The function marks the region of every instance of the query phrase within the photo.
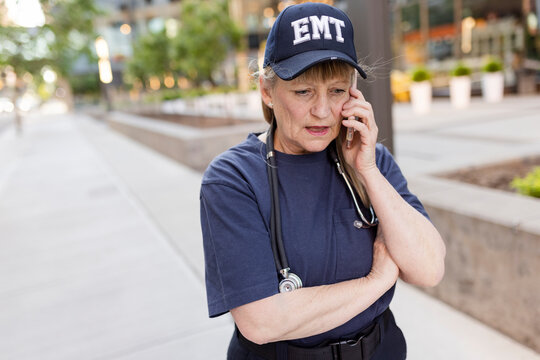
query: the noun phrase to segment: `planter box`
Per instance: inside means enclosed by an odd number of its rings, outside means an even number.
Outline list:
[[[423,81],[421,82],[413,82],[410,87],[410,93],[412,106],[415,113],[420,114],[424,114],[429,112],[431,107],[432,95],[432,87],[430,81]]]
[[[264,131],[269,127],[264,121],[209,128],[200,128],[176,124],[164,121],[118,112],[112,112],[107,115],[107,122],[111,128],[179,162],[199,171],[204,171],[213,158],[233,146],[243,141],[250,132]]]
[[[499,102],[503,99],[504,89],[504,77],[502,72],[495,72],[493,73],[484,73],[482,80],[482,89],[483,99],[487,102],[493,103],[494,102]]]
[[[515,194],[434,177],[424,176],[411,179],[410,184],[411,190],[417,194],[424,204],[432,220],[444,239],[447,249],[445,277],[437,287],[425,291],[535,350],[540,352],[540,338],[538,334],[540,327],[540,284],[537,277],[540,272],[540,200]]]
[[[468,76],[458,76],[450,78],[450,97],[452,106],[456,108],[465,108],[470,105],[471,95],[471,78]]]

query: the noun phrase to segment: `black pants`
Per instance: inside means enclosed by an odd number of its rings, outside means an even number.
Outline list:
[[[370,360],[402,360],[406,359],[406,342],[402,332],[395,322],[393,315],[392,314],[391,320],[382,340],[373,356]],[[233,334],[228,350],[227,356],[227,360],[265,360],[246,349],[240,344],[236,334]]]

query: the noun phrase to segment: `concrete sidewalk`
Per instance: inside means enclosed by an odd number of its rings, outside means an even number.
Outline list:
[[[12,131],[4,133],[0,141],[0,331],[0,359],[213,359],[222,354],[230,334],[230,321],[225,318],[211,321],[207,318],[204,287],[200,275],[182,257],[133,190],[126,187],[126,183],[76,128],[74,116],[56,116],[26,120],[24,137],[17,139]],[[169,191],[173,184],[167,181],[168,171],[177,172],[177,188],[186,190],[196,185],[201,177],[152,154],[158,166],[142,169],[150,177],[155,176],[152,185]],[[133,142],[125,159],[135,165],[141,165],[138,152],[148,152]],[[183,213],[194,213],[196,202],[177,204]],[[118,137],[117,149],[120,153],[125,139]],[[197,180],[192,183],[181,183],[191,175]],[[171,196],[175,195],[157,191],[159,195]],[[213,338],[211,347],[205,341]]]
[[[505,97],[503,102],[492,104],[483,102],[481,98],[473,98],[471,106],[465,109],[453,109],[447,99],[438,99],[433,102],[431,112],[423,115],[413,114],[410,104],[395,104],[393,108],[393,118],[395,153],[401,168],[408,177],[419,174],[436,173],[454,170],[459,168],[503,161],[517,158],[528,155],[540,154],[540,95],[524,96]]]
[[[25,122],[25,135],[18,140],[12,127],[0,135],[0,285],[0,351],[2,359],[223,359],[232,328],[230,316],[208,320],[204,287],[204,271],[198,209],[198,193],[201,175],[110,130],[102,123],[80,114],[31,118]],[[540,359],[538,354],[410,286],[399,283],[392,307],[398,322],[406,334],[410,359]],[[402,107],[401,117],[396,119],[398,158],[408,176],[421,173],[444,160],[452,159],[442,170],[476,161],[466,152],[476,148],[478,157],[487,155],[496,145],[470,137],[470,130],[478,125],[483,133],[499,128],[497,136],[529,136],[531,141],[513,143],[509,156],[540,150],[535,138],[540,132],[511,132],[515,124],[498,123],[486,130],[478,123],[463,122],[457,125],[449,116],[436,124],[414,116],[406,120],[407,107]],[[428,146],[438,139],[445,139],[445,133],[458,133],[444,146]],[[515,111],[529,111],[518,100]],[[519,125],[524,127],[530,121],[525,114]],[[539,112],[532,105],[531,116]],[[463,151],[452,152],[456,146]]]

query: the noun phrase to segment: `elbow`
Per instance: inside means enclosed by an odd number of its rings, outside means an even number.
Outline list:
[[[274,297],[269,297],[231,309],[230,312],[238,329],[245,338],[254,343],[260,345],[281,340],[284,329],[280,308],[275,306]]]
[[[430,287],[434,287],[438,285],[442,280],[444,276],[445,272],[445,263],[446,251],[446,247],[443,240],[442,241],[442,237],[440,241],[441,246],[439,260],[438,262],[439,264],[437,268],[434,272],[432,284],[431,282]]]
[[[438,285],[442,280],[444,276],[445,270],[444,261],[439,268],[435,271],[433,273],[422,286],[428,288],[434,287]]]
[[[275,341],[276,341],[276,333],[271,329],[275,328],[272,326],[273,322],[271,317],[264,316],[265,312],[258,309],[251,309],[248,303],[248,306],[244,306],[231,310],[231,314],[239,331],[245,338],[254,343],[260,345]]]
[[[262,345],[267,343],[272,342],[272,338],[269,334],[268,330],[264,326],[260,326],[256,324],[242,324],[236,323],[238,329],[245,338],[254,343],[258,345]]]
[[[444,275],[444,265],[440,271],[428,273],[424,272],[416,276],[412,275],[408,275],[400,271],[400,278],[405,282],[409,284],[425,288],[429,288],[437,286],[441,282]]]
[[[423,283],[418,285],[428,288],[437,286],[442,280],[444,276],[445,272],[445,267],[446,247],[441,237],[439,235],[439,243],[440,245],[438,253],[435,257],[436,259],[431,270],[424,279]]]
[[[404,281],[410,284],[415,285],[420,287],[429,288],[437,286],[442,280],[445,273],[444,254],[436,263],[432,263],[431,266],[418,269],[414,272],[406,272],[400,271],[400,278]]]
[[[423,278],[421,283],[417,285],[427,288],[435,287],[441,282],[444,276],[445,272],[445,262],[444,264],[445,255],[443,255],[437,263],[437,265],[433,267],[429,273]]]

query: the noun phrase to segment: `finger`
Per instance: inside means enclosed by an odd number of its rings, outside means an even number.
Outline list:
[[[363,123],[355,120],[343,120],[342,123],[345,127],[349,128],[353,128],[354,130],[359,132],[362,138],[367,139],[366,136],[368,136],[370,132],[369,128]]]
[[[350,109],[354,107],[358,107],[364,109],[371,110],[372,112],[373,107],[370,102],[359,100],[361,99],[353,99],[355,100],[350,100],[343,104],[342,108],[343,110],[348,109]]]
[[[342,120],[343,125],[348,128],[352,128],[360,133],[360,138],[362,143],[369,144],[375,144],[377,136],[377,131],[373,131],[368,128],[365,124],[359,121],[352,120]]]
[[[366,101],[365,97],[364,97],[362,92],[358,89],[355,87],[351,87],[350,89],[350,93],[353,97],[363,101]]]
[[[344,118],[348,118],[353,115],[357,116],[362,120],[359,120],[363,122],[371,129],[376,128],[376,124],[374,116],[373,111],[370,104],[366,102],[364,106],[360,107],[360,106],[352,108],[347,109],[343,109],[341,113]]]
[[[341,114],[343,118],[346,118],[352,120],[357,120],[365,124],[369,127],[371,127],[372,123],[372,122],[368,119],[372,117],[370,111],[366,109],[359,108],[355,108],[353,109],[343,110]]]
[[[357,107],[346,109],[342,109],[341,113],[343,117],[356,116],[362,117],[364,116],[368,116],[372,115],[370,109],[365,108],[356,106]]]
[[[343,104],[342,108],[344,109],[348,109],[354,107],[358,107],[367,108],[365,109],[371,108],[371,104],[369,102],[360,100],[361,99],[352,99]]]

